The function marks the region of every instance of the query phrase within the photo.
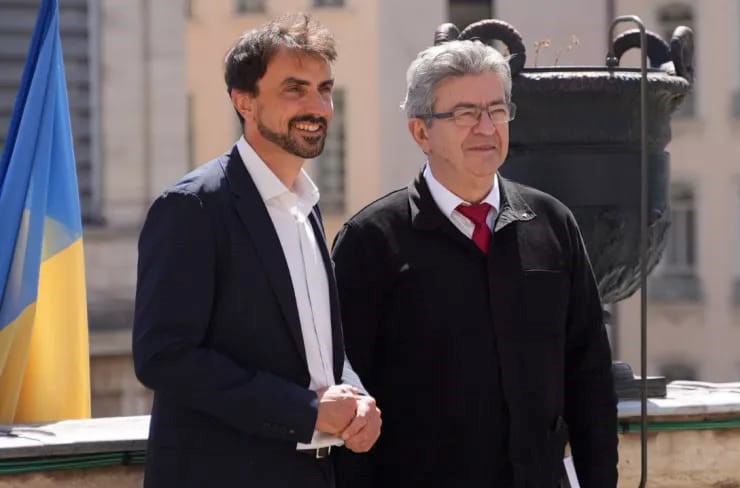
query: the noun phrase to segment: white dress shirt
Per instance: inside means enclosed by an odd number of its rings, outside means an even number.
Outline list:
[[[291,189],[286,187],[242,136],[237,143],[237,149],[263,200],[278,236],[288,267],[296,301],[310,377],[310,389],[315,391],[335,384],[333,370],[333,348],[331,314],[328,280],[325,266],[319,246],[323,245],[316,237],[309,219],[310,213],[319,200],[319,190],[305,172],[301,170]],[[344,444],[342,440],[332,435],[315,431],[310,444],[297,443],[298,450]],[[350,368],[349,363],[345,361],[344,368]]]
[[[455,209],[460,205],[471,205],[470,203],[463,200],[445,187],[435,178],[429,164],[427,164],[423,171],[423,175],[435,202],[441,211],[452,223],[458,229],[471,240],[476,225],[467,217]],[[489,228],[493,232],[494,225],[500,206],[500,193],[498,175],[495,173],[493,185],[489,193],[480,203],[487,203],[492,206],[488,213],[486,221]]]

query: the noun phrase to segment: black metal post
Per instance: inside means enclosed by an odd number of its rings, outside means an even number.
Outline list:
[[[641,215],[640,236],[640,276],[641,284],[640,288],[641,306],[640,320],[641,336],[641,471],[640,488],[645,488],[647,480],[647,352],[647,265],[648,233],[647,187],[648,189],[647,150],[647,43],[646,29],[640,18],[636,16],[620,16],[613,21],[609,30],[607,66],[614,67],[618,65],[618,60],[615,56],[612,41],[614,37],[614,29],[617,24],[624,22],[634,22],[640,30],[641,86],[640,106],[641,116],[641,172],[640,211]]]

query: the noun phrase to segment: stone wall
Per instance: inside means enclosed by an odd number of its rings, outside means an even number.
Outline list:
[[[728,429],[726,430],[695,430],[655,432],[648,435],[648,487],[653,488],[740,488],[740,429]],[[620,435],[619,488],[632,488],[640,485],[640,434]]]
[[[6,475],[0,477],[0,488],[138,488],[142,486],[143,480],[143,466],[116,466],[104,468],[84,469],[38,473],[31,473],[19,475]]]

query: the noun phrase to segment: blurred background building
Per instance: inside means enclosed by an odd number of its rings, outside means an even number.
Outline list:
[[[335,65],[335,117],[324,154],[307,165],[322,193],[322,205],[330,238],[350,215],[388,191],[406,184],[419,170],[425,158],[411,140],[399,105],[405,93],[405,70],[418,51],[432,44],[435,27],[448,20],[462,27],[478,19],[496,17],[513,24],[524,37],[530,66],[558,65],[604,65],[608,24],[616,15],[637,14],[650,29],[666,38],[676,25],[690,25],[695,31],[697,80],[695,92],[674,117],[672,153],[672,226],[666,254],[650,280],[648,373],[684,379],[727,381],[740,379],[740,187],[740,0],[562,0],[558,2],[501,0],[60,0],[62,32],[84,218],[93,383],[93,416],[123,415],[148,412],[150,397],[132,375],[130,340],[136,270],[136,239],[150,202],[159,192],[190,169],[229,150],[241,131],[223,83],[222,59],[239,34],[287,11],[307,11],[326,24],[337,37],[340,55]],[[0,146],[5,136],[39,0],[0,0]],[[612,333],[615,357],[639,366],[639,301],[634,297],[613,307],[616,318]],[[638,65],[635,51],[626,55],[623,64]],[[535,42],[550,40],[535,56]],[[577,47],[565,49],[576,35]]]
[[[668,40],[676,25],[689,25],[695,32],[697,78],[694,92],[674,117],[672,153],[672,226],[666,253],[649,284],[649,374],[663,374],[671,378],[729,381],[740,377],[740,249],[740,25],[740,1],[564,0],[559,2],[503,0],[375,0],[226,0],[204,1],[192,0],[187,27],[188,77],[193,164],[209,159],[231,145],[240,130],[221,82],[221,57],[240,32],[286,10],[310,10],[338,36],[340,55],[336,63],[337,93],[337,118],[326,153],[309,165],[322,191],[322,204],[331,234],[350,215],[384,193],[405,184],[417,173],[424,158],[408,136],[405,119],[398,106],[404,95],[404,71],[418,50],[430,45],[435,27],[448,19],[462,28],[474,20],[495,16],[514,25],[524,37],[529,65],[552,65],[559,52],[559,65],[604,65],[608,25],[616,15],[637,14],[649,28]],[[613,343],[617,357],[639,366],[639,302],[635,297],[616,306]],[[625,57],[623,64],[638,66],[636,51]],[[548,39],[551,44],[536,55],[534,43]],[[573,35],[579,42],[570,50],[565,50]]]
[[[134,377],[130,354],[130,339],[136,271],[136,241],[143,218],[154,196],[188,169],[185,65],[186,61],[184,1],[178,0],[152,1],[105,0],[60,0],[60,23],[84,224],[84,238],[91,349],[91,367],[94,417],[146,412],[150,407],[150,396]],[[4,142],[39,5],[39,0],[0,0],[0,147]]]

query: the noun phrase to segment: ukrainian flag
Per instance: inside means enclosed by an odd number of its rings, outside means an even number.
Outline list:
[[[66,87],[59,30],[59,8],[56,0],[43,0],[40,9],[5,145],[0,162],[0,423],[42,422],[90,416],[90,388],[88,339],[81,218]]]

